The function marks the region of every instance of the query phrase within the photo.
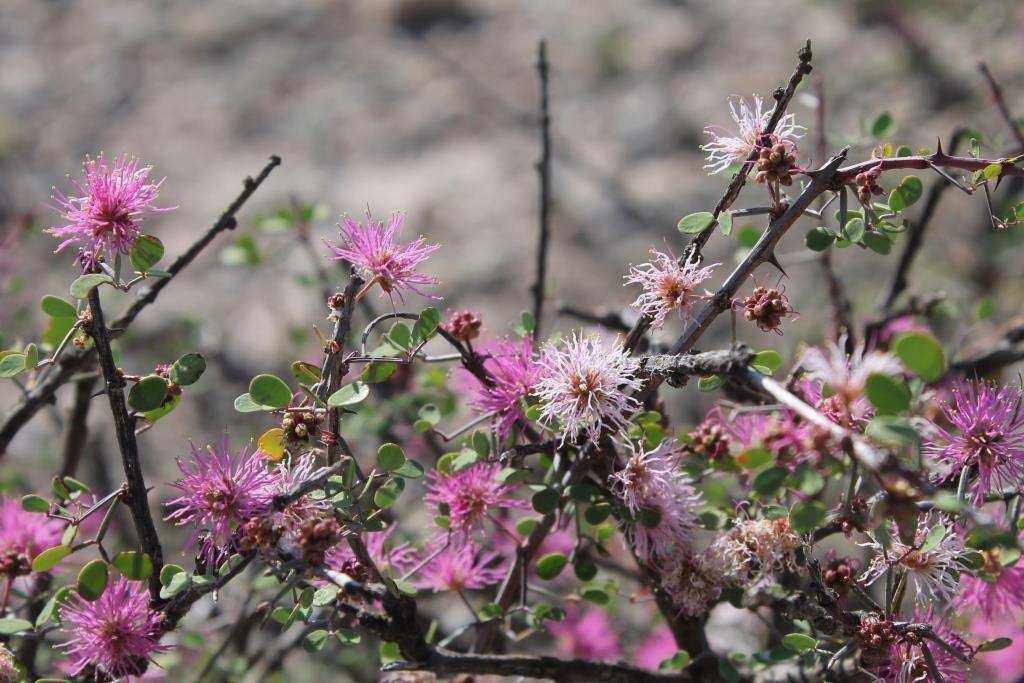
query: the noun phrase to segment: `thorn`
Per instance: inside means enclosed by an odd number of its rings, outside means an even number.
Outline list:
[[[944,156],[944,151],[943,153],[941,138],[937,136],[937,142],[936,151],[933,156],[942,157]]]
[[[764,257],[764,261],[770,264],[779,270],[782,275],[788,277],[788,275],[783,268],[779,262],[773,250]]]

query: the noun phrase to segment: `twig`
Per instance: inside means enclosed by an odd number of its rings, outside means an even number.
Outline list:
[[[88,298],[91,315],[90,334],[93,340],[103,377],[110,406],[127,485],[124,498],[131,512],[135,528],[142,548],[150,557],[153,563],[153,571],[149,581],[151,596],[158,601],[161,586],[159,576],[163,564],[161,546],[148,505],[147,490],[142,470],[134,428],[134,421],[129,415],[123,391],[125,382],[114,361],[110,345],[109,333],[106,327],[99,294],[99,286],[91,290]]]
[[[539,343],[547,276],[547,263],[550,234],[549,216],[550,210],[551,145],[550,136],[549,87],[549,67],[546,55],[546,41],[542,39],[538,43],[536,64],[540,85],[540,107],[539,118],[540,140],[540,158],[535,166],[539,177],[539,232],[536,253],[536,269],[535,280],[531,289],[533,295],[534,345]]]
[[[1005,100],[1001,86],[995,79],[985,62],[980,62],[978,66],[983,76],[987,82],[993,99],[1004,121],[1010,129],[1011,133],[1016,141],[1019,149],[1024,151],[1024,131],[1022,131],[1021,126],[1014,118]]]

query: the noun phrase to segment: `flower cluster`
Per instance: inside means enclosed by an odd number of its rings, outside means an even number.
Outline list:
[[[760,151],[765,144],[764,137],[770,119],[774,111],[765,110],[763,99],[755,94],[751,102],[743,98],[735,97],[729,100],[730,115],[737,127],[736,132],[713,126],[706,127],[704,131],[712,141],[705,144],[700,148],[706,153],[706,164],[704,168],[712,175],[727,170],[732,164],[745,162],[755,150]],[[795,149],[795,143],[802,135],[804,128],[796,124],[794,114],[787,114],[781,117],[768,141],[773,149],[780,144],[788,155]]]
[[[627,284],[639,284],[643,291],[632,304],[632,307],[651,319],[651,323],[654,328],[661,328],[671,312],[677,312],[680,318],[684,320],[688,317],[695,302],[700,301],[700,296],[694,292],[700,284],[710,278],[717,263],[703,267],[691,262],[681,263],[676,256],[651,249],[652,261],[636,266],[631,266],[629,274],[625,278]]]

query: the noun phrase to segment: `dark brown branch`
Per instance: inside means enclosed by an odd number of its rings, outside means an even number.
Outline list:
[[[851,183],[859,173],[880,167],[883,172],[895,170],[929,170],[934,166],[942,168],[955,168],[971,172],[983,170],[990,165],[998,163],[1002,165],[1001,176],[1017,176],[1024,175],[1024,168],[1011,164],[1008,159],[962,157],[950,155],[939,150],[929,155],[923,156],[893,157],[863,161],[840,169],[836,175],[836,182],[842,184]]]
[[[100,302],[99,287],[95,287],[89,294],[89,308],[91,315],[90,334],[93,340],[102,373],[114,423],[116,435],[126,479],[127,489],[124,495],[124,501],[130,509],[135,527],[142,549],[152,558],[153,572],[150,579],[150,592],[154,599],[158,598],[161,585],[159,576],[163,563],[160,543],[148,505],[147,490],[141,465],[135,433],[135,421],[129,414],[123,391],[125,381],[114,361],[110,345],[109,333],[106,327]]]
[[[580,321],[590,324],[598,325],[614,331],[626,333],[631,330],[620,315],[611,311],[592,311],[584,310],[568,304],[561,304],[558,309],[559,315],[565,315]]]
[[[740,345],[733,348],[692,354],[666,355],[658,355],[641,358],[638,375],[665,381],[671,386],[678,387],[684,385],[689,378],[696,376],[729,375],[748,365],[756,355],[748,346]]]
[[[952,371],[968,375],[986,375],[1018,362],[1024,360],[1024,345],[1020,345],[1024,340],[1024,325],[1018,325],[1005,332],[996,346],[989,350],[978,354],[970,358],[955,362],[950,365]]]
[[[908,284],[908,273],[923,243],[924,235],[934,215],[942,195],[951,185],[941,180],[934,183],[930,189],[920,216],[916,222],[912,223],[908,231],[908,240],[902,252],[882,309],[887,313],[891,310],[899,296],[904,292]],[[950,154],[954,154],[967,130],[958,127],[953,133],[950,139],[949,148]]]
[[[1009,128],[1017,144],[1019,150],[1024,150],[1024,133],[1021,126],[1014,118],[1005,100],[1002,88],[996,80],[985,62],[980,62],[978,66],[989,87],[993,99],[1004,121]]]
[[[534,341],[536,346],[540,338],[547,274],[548,247],[550,238],[550,193],[551,159],[549,96],[549,67],[546,55],[546,41],[542,39],[538,44],[537,60],[536,64],[540,85],[539,125],[540,141],[540,157],[535,167],[539,177],[539,231],[536,252],[536,261],[535,280],[531,288],[533,297]]]
[[[92,396],[96,381],[96,377],[89,377],[76,382],[74,400],[69,413],[64,436],[62,460],[59,476],[75,476],[85,448],[88,434],[87,421]]]
[[[93,366],[93,349],[75,349],[68,351],[57,360],[17,406],[8,413],[0,427],[0,458],[4,455],[10,443],[18,432],[41,408],[54,402],[56,391],[78,373]],[[256,178],[246,177],[242,191],[206,233],[185,252],[174,261],[168,269],[171,275],[158,280],[138,297],[124,314],[111,324],[119,335],[138,315],[144,308],[155,301],[158,295],[180,271],[190,264],[203,249],[220,233],[233,228],[237,225],[236,214],[275,167],[282,163],[277,155],[271,157],[267,164]]]

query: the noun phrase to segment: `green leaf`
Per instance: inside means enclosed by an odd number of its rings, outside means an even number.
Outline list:
[[[412,334],[413,343],[417,344],[431,337],[436,331],[440,323],[441,317],[439,312],[434,307],[428,307],[421,312],[413,327]]]
[[[125,578],[131,580],[142,580],[147,579],[152,575],[154,567],[153,562],[149,555],[143,552],[135,551],[123,551],[114,556],[112,563]]]
[[[871,373],[864,384],[867,396],[872,405],[880,410],[891,413],[902,412],[910,406],[911,392],[903,381],[881,373]]]
[[[919,550],[922,553],[926,553],[936,548],[946,535],[946,529],[944,525],[940,524],[935,524],[928,532]]]
[[[14,377],[26,370],[26,357],[24,353],[9,353],[0,357],[0,378],[9,378]]]
[[[904,178],[896,188],[889,194],[889,206],[892,211],[896,212],[901,211],[917,202],[923,194],[923,182],[916,176],[911,175]]]
[[[981,176],[982,180],[988,180],[999,176],[1002,171],[1002,165],[999,163],[991,163],[982,170]]]
[[[173,573],[167,583],[164,584],[159,593],[161,598],[168,599],[178,594],[187,588],[191,582],[191,577],[189,573],[185,571],[182,571]]]
[[[688,667],[691,661],[691,657],[686,650],[679,650],[676,654],[663,660],[659,665],[659,670],[664,671],[675,671],[682,670]]]
[[[343,386],[331,395],[327,401],[328,405],[334,407],[341,407],[356,404],[364,400],[368,397],[370,392],[369,388],[366,384],[357,381]]]
[[[206,368],[206,362],[203,356],[198,353],[188,353],[177,359],[172,365],[169,370],[169,380],[180,386],[188,386],[195,383],[201,376]]]
[[[543,514],[548,514],[553,512],[557,507],[560,500],[560,496],[558,492],[551,488],[545,488],[535,493],[532,497],[532,506],[534,510]]]
[[[755,478],[753,482],[753,490],[762,497],[771,497],[780,491],[789,473],[788,469],[781,467],[772,467],[759,473]]]
[[[335,636],[343,646],[358,644],[361,640],[361,636],[357,631],[347,628],[341,627],[336,630]]]
[[[376,506],[382,509],[386,509],[392,506],[397,500],[402,490],[396,485],[402,480],[393,480],[388,483],[378,488],[374,495],[373,499]]]
[[[161,406],[167,397],[168,383],[166,379],[157,375],[150,375],[143,378],[130,389],[127,400],[130,407],[139,412],[145,412],[153,410]]]
[[[375,362],[367,363],[361,374],[361,381],[367,384],[379,383],[388,380],[397,370],[397,364],[392,362]]]
[[[33,560],[31,569],[35,572],[46,572],[53,568],[58,564],[72,552],[70,547],[66,545],[59,545],[47,549],[38,554]]]
[[[559,576],[567,564],[568,558],[563,553],[555,552],[544,555],[537,561],[536,570],[538,576],[542,579],[547,580],[551,580]]]
[[[33,494],[29,494],[22,497],[22,508],[26,511],[36,513],[45,513],[49,511],[50,507],[50,503],[44,498],[38,495]]]
[[[144,412],[142,417],[149,422],[154,422],[168,414],[181,403],[182,397],[179,395],[173,395],[156,409]]]
[[[702,392],[710,392],[716,390],[725,384],[724,379],[716,374],[708,377],[701,377],[698,381],[698,389]]]
[[[392,474],[407,479],[417,479],[423,476],[425,471],[422,465],[415,461],[407,459],[400,466],[393,470]]]
[[[320,368],[308,363],[301,361],[294,361],[291,366],[292,375],[301,383],[306,384],[313,384],[319,381],[322,377],[322,373]]]
[[[408,326],[403,322],[398,321],[394,324],[386,335],[386,339],[394,346],[400,349],[407,350],[411,349],[412,338],[412,334]]]
[[[1001,637],[984,641],[976,647],[976,652],[988,652],[1001,650],[1006,648],[1013,644],[1012,639],[1005,637]]]
[[[159,579],[162,586],[168,586],[176,574],[185,572],[186,570],[181,566],[174,564],[165,564],[161,569]]]
[[[882,139],[891,137],[895,133],[896,127],[894,118],[890,112],[887,111],[880,114],[872,123],[870,129],[871,135],[877,139]]]
[[[393,443],[385,443],[378,449],[378,462],[383,470],[389,472],[396,470],[406,462],[406,457],[402,448]]]
[[[808,533],[820,525],[825,518],[827,513],[826,506],[822,503],[815,500],[805,500],[795,504],[790,511],[790,525],[797,533],[804,534]]]
[[[782,365],[783,359],[779,353],[773,350],[769,349],[758,352],[753,359],[752,364],[761,374],[770,375]]]
[[[36,619],[35,625],[37,628],[50,621],[59,619],[59,608],[71,598],[72,594],[72,590],[70,586],[65,586],[56,590],[43,607]]]
[[[993,314],[995,306],[991,298],[983,298],[977,305],[975,309],[975,314],[978,320],[981,321],[988,319]]]
[[[303,641],[303,649],[309,653],[314,653],[320,651],[324,646],[330,635],[328,631],[324,629],[317,629],[307,634]]]
[[[753,470],[757,469],[771,461],[773,457],[771,452],[764,448],[758,447],[751,447],[736,455],[735,459],[738,464],[745,469],[749,470]]]
[[[76,307],[70,303],[58,297],[51,295],[47,295],[42,298],[40,304],[42,311],[51,317],[68,317],[77,318],[78,313]]]
[[[791,633],[786,635],[782,639],[782,644],[787,647],[797,652],[803,652],[815,649],[819,642],[814,638],[805,634],[799,633]]]
[[[845,238],[852,243],[860,243],[865,233],[865,226],[864,221],[860,218],[854,218],[849,220],[845,227]]]
[[[332,604],[336,599],[340,589],[336,586],[329,584],[318,588],[314,594],[313,598],[312,605],[318,607],[323,607]]]
[[[918,438],[918,434],[906,419],[888,415],[880,415],[872,419],[865,431],[866,435],[882,443],[900,445],[912,443]]]
[[[80,276],[71,284],[70,289],[71,296],[79,300],[86,299],[94,288],[105,283],[112,283],[113,279],[108,275],[104,273],[93,273]]]
[[[805,234],[805,246],[813,251],[820,252],[832,246],[835,240],[835,234],[823,225],[812,229]]]
[[[877,253],[883,255],[888,255],[892,249],[892,243],[890,239],[881,234],[869,232],[863,235],[862,241],[868,248]]]
[[[730,211],[723,211],[719,216],[719,226],[721,233],[725,236],[730,236],[733,226],[733,217]]]
[[[585,520],[590,524],[596,526],[605,521],[609,516],[612,510],[611,505],[605,501],[588,506],[584,514]]]
[[[273,408],[286,408],[292,400],[291,388],[281,379],[272,374],[261,374],[252,379],[249,386],[249,395],[253,401],[259,404]]]
[[[714,219],[714,215],[709,212],[698,212],[686,216],[679,221],[677,227],[680,232],[686,234],[696,234],[701,232],[710,227]]]
[[[38,346],[34,343],[29,343],[24,350],[25,359],[24,364],[25,370],[32,370],[38,362],[39,358]]]
[[[136,243],[131,249],[129,254],[132,265],[137,271],[144,272],[149,270],[154,266],[163,258],[165,251],[164,246],[160,240],[153,236],[144,234],[140,235]]]
[[[234,401],[234,407],[236,411],[244,413],[263,411],[269,409],[253,400],[248,392],[237,397]]]
[[[64,316],[50,318],[46,329],[41,336],[41,342],[45,348],[54,349],[62,342],[65,337],[73,328],[78,320],[74,317]]]
[[[594,579],[598,572],[598,568],[593,562],[586,558],[579,557],[574,564],[574,573],[576,577],[582,581],[590,581]]]
[[[107,585],[108,577],[108,565],[103,560],[97,559],[86,564],[80,571],[77,578],[76,589],[83,599],[90,601],[98,600],[102,595]]]
[[[895,344],[894,352],[904,365],[926,382],[934,382],[944,376],[947,367],[945,354],[941,346],[933,336],[925,333],[908,333],[898,337]]]
[[[520,520],[516,523],[516,529],[519,534],[524,537],[529,535],[539,522],[539,519],[531,517],[527,517]]]
[[[21,632],[25,632],[33,630],[33,624],[23,619],[13,618],[0,618],[0,635],[10,635]]]

